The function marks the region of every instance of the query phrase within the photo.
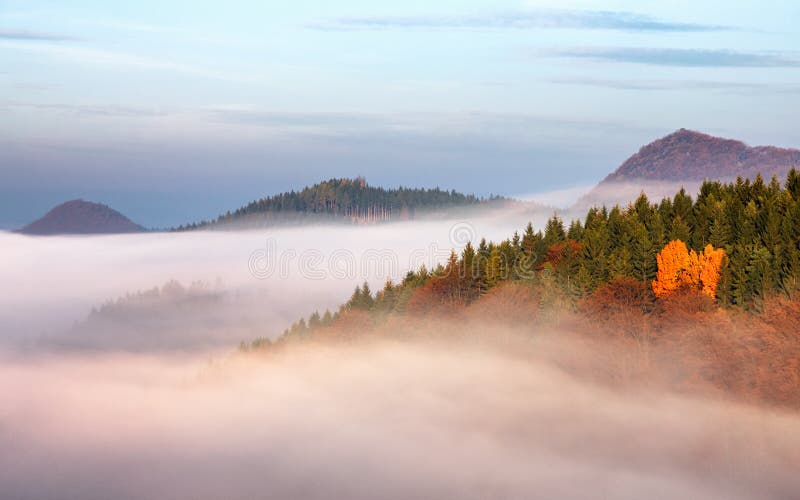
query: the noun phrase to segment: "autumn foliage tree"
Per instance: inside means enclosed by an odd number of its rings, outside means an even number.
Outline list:
[[[684,242],[680,240],[673,240],[667,244],[657,256],[657,262],[658,268],[656,280],[652,282],[653,291],[658,298],[664,298],[670,296],[678,290],[686,288],[698,290],[709,297],[715,299],[720,277],[720,272],[725,254],[723,249],[716,249],[710,244],[706,246],[704,250],[698,253],[693,250],[689,250]]]

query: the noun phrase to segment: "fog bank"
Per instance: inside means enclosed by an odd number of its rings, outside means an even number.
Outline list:
[[[256,336],[267,336],[281,331],[292,322],[316,309],[335,308],[345,301],[355,286],[366,280],[377,289],[389,278],[399,279],[410,269],[445,261],[450,251],[482,237],[499,239],[523,228],[529,219],[541,226],[550,214],[519,207],[506,210],[494,210],[484,216],[403,222],[369,226],[322,226],[284,227],[267,230],[137,234],[133,235],[32,237],[0,231],[0,326],[0,344],[36,344],[41,338],[62,337],[74,322],[85,320],[91,309],[130,293],[149,290],[175,279],[185,286],[197,281],[208,284],[224,295],[225,306],[234,318],[257,310],[256,319],[263,327]],[[235,345],[241,340],[241,332],[232,332],[228,337],[214,333],[207,343],[198,338],[200,344]],[[220,314],[216,321],[224,325],[228,320]],[[182,340],[189,348],[192,341],[184,336]],[[114,332],[108,332],[103,341],[113,338]],[[183,311],[184,318],[191,319],[191,312]],[[193,333],[201,336],[204,329],[198,328]]]
[[[794,415],[660,393],[611,389],[572,377],[547,360],[513,349],[471,345],[389,341],[353,346],[302,346],[274,356],[208,365],[194,358],[119,355],[59,357],[32,363],[0,364],[0,482],[4,498],[118,499],[377,498],[631,498],[796,498],[800,483],[796,473],[800,458],[800,419]]]

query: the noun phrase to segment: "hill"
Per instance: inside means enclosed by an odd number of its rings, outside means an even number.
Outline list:
[[[685,129],[681,129],[643,147],[602,182],[634,181],[638,180],[675,181],[729,180],[738,177],[754,179],[759,173],[768,180],[774,175],[780,178],[785,177],[791,167],[800,165],[800,150],[765,146],[750,147],[741,141],[721,138]]]
[[[144,231],[143,227],[135,223],[120,213],[105,205],[77,199],[66,202],[55,207],[42,217],[18,230],[20,233],[34,235],[83,234],[101,234],[132,233]]]
[[[364,178],[349,179],[344,178],[325,181],[298,191],[291,191],[259,199],[233,211],[220,216],[216,219],[179,227],[178,230],[189,230],[201,228],[260,227],[283,223],[294,223],[335,221],[353,223],[371,223],[398,220],[409,220],[421,215],[456,208],[475,207],[495,202],[510,201],[499,197],[483,198],[439,189],[405,188],[388,189],[368,185]]]
[[[582,207],[595,204],[628,203],[642,191],[653,197],[667,196],[683,186],[692,191],[705,179],[727,181],[740,177],[754,180],[759,173],[767,181],[773,176],[784,179],[791,168],[800,165],[800,150],[765,146],[751,147],[741,141],[721,138],[685,129],[681,129],[643,147],[603,180],[578,203]]]
[[[664,385],[682,391],[709,390],[748,402],[800,408],[800,337],[796,334],[800,308],[800,172],[791,169],[784,183],[742,180],[734,183],[704,182],[696,200],[682,192],[655,203],[642,196],[626,208],[590,209],[583,219],[566,224],[554,215],[543,232],[528,228],[499,243],[482,240],[475,248],[469,243],[433,269],[422,266],[397,283],[389,281],[375,294],[365,282],[337,312],[316,313],[295,323],[276,339],[262,338],[241,346],[244,352],[270,352],[307,340],[331,341],[394,337],[454,338],[475,334],[502,341],[502,332],[517,332],[537,341],[535,350],[547,352],[541,340],[548,336],[561,342],[574,333],[575,344],[567,346],[555,362],[563,368],[575,363],[575,349],[588,348],[589,357],[573,369],[593,378],[599,375],[613,385],[623,379]]]

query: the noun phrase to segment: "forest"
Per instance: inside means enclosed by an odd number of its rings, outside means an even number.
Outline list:
[[[259,226],[280,221],[289,221],[296,223],[305,219],[314,221],[325,220],[339,220],[353,222],[375,222],[413,219],[415,214],[451,208],[472,206],[504,200],[498,196],[483,198],[437,188],[429,189],[403,187],[392,189],[370,186],[363,177],[331,179],[297,191],[292,191],[256,200],[232,212],[228,212],[211,221],[203,221],[179,227],[178,231],[210,228],[229,225]]]
[[[782,185],[775,177],[767,184],[760,176],[752,181],[741,178],[731,183],[706,181],[695,199],[682,189],[674,197],[652,202],[643,194],[627,207],[592,207],[583,219],[566,223],[554,214],[542,232],[531,226],[501,242],[468,243],[459,254],[453,251],[445,264],[410,272],[399,283],[388,282],[374,294],[366,282],[336,311],[315,312],[307,319],[301,319],[274,341],[263,337],[239,347],[245,352],[267,352],[299,340],[350,338],[382,332],[391,336],[403,332],[413,335],[415,323],[443,319],[451,325],[503,325],[531,332],[546,325],[576,332],[585,340],[636,345],[637,364],[650,374],[658,373],[652,353],[658,351],[671,363],[687,363],[681,385],[702,385],[762,401],[800,407],[800,337],[797,332],[800,310],[797,293],[800,288],[800,174],[793,168]],[[641,359],[643,342],[648,355]]]

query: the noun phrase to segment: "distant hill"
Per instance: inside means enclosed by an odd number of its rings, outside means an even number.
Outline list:
[[[643,179],[662,181],[701,181],[705,179],[732,179],[738,176],[752,179],[759,173],[767,180],[774,175],[784,178],[792,166],[800,165],[800,150],[765,146],[751,147],[740,141],[721,138],[685,129],[681,129],[643,147],[602,182],[639,180]]]
[[[352,223],[370,223],[412,219],[420,215],[444,211],[454,208],[475,207],[509,200],[499,197],[483,198],[439,189],[403,188],[391,189],[369,186],[364,178],[348,179],[343,178],[325,181],[298,191],[287,192],[254,201],[234,211],[225,214],[212,221],[204,221],[176,228],[180,230],[189,230],[202,228],[261,227],[275,224],[336,221]]]
[[[105,205],[77,199],[66,202],[55,207],[42,217],[18,230],[19,233],[34,235],[83,234],[99,234],[132,233],[144,231],[143,227],[138,225],[120,213]]]
[[[643,147],[603,180],[580,201],[578,205],[625,203],[644,191],[653,196],[669,195],[682,185],[691,191],[705,179],[726,181],[740,177],[754,179],[759,173],[768,181],[773,175],[783,179],[792,167],[800,166],[800,150],[765,146],[751,147],[741,141],[721,138],[685,129],[681,129]]]

